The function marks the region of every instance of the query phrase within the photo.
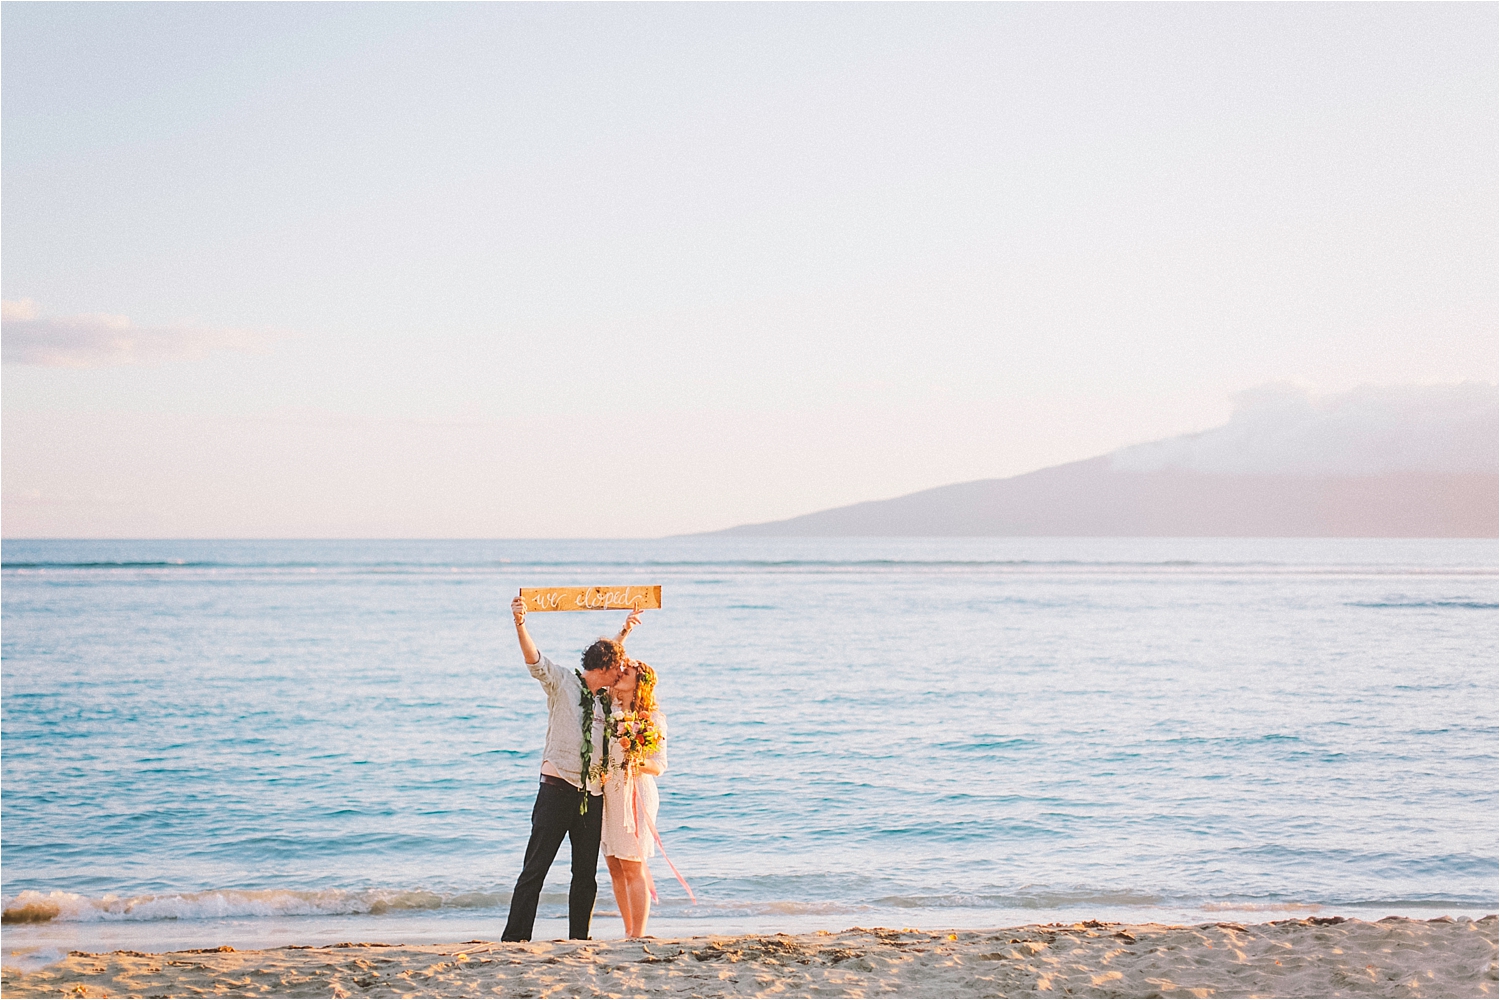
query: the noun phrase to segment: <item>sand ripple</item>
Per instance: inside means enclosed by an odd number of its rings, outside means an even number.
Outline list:
[[[35,972],[3,971],[5,997],[41,996],[532,997],[600,996],[1013,997],[1072,995],[1106,997],[1495,997],[1497,980],[1497,923],[1494,915],[1473,921],[1414,921],[1392,917],[1375,923],[1316,918],[1246,926],[1224,923],[1187,927],[1109,924],[1035,925],[1005,930],[936,932],[858,928],[835,934],[685,938],[679,940],[503,943],[473,941],[455,945],[408,946],[364,943],[249,951],[72,953],[66,960]]]

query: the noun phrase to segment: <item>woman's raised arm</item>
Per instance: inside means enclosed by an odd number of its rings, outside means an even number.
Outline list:
[[[623,645],[626,638],[636,625],[640,624],[640,610],[636,609],[630,613],[620,631],[616,637],[616,641]]]

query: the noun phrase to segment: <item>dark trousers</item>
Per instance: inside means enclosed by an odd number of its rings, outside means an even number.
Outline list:
[[[603,796],[589,796],[588,811],[580,815],[579,811],[585,792],[545,782],[540,785],[532,816],[532,830],[525,853],[522,871],[517,880],[502,941],[527,941],[531,939],[539,897],[545,878],[565,835],[571,844],[571,881],[569,895],[569,938],[588,939],[597,886],[596,877],[601,834]]]

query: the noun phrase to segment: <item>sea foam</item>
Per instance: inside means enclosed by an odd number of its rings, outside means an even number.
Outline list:
[[[27,890],[3,900],[0,922],[9,923],[183,920],[252,917],[376,914],[449,908],[482,909],[508,904],[509,893],[464,893],[445,895],[423,890],[311,890],[267,889],[263,890],[229,890],[174,894],[151,894],[125,897],[113,894],[91,897],[63,891],[41,892]]]

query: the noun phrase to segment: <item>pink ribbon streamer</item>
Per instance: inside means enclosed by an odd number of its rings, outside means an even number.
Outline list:
[[[644,816],[646,825],[659,849],[663,858],[667,863],[673,874],[686,891],[692,903],[696,905],[696,895],[670,859],[648,810]],[[639,829],[641,814],[638,790],[633,772],[629,777],[635,828],[632,833]],[[642,865],[651,898],[654,903],[659,902],[649,864],[649,860],[643,860]]]

